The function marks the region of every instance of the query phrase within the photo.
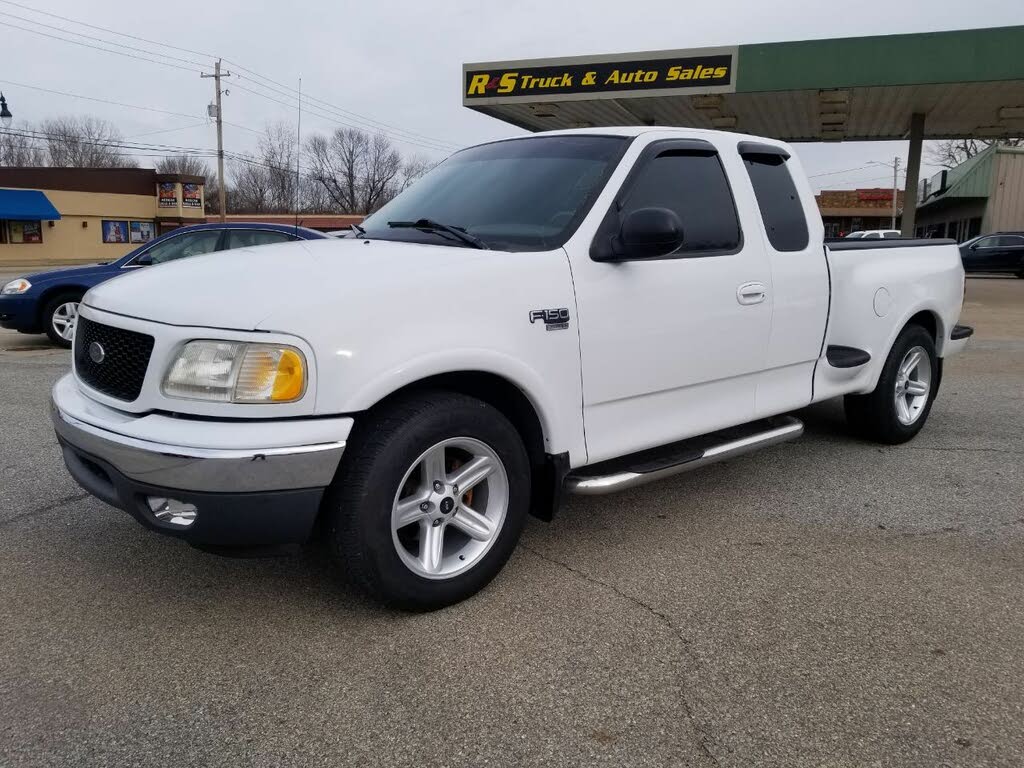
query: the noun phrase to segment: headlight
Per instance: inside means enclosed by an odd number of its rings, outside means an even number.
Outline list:
[[[294,347],[282,345],[205,340],[187,342],[169,368],[163,382],[163,393],[169,397],[221,402],[250,403],[282,403],[293,402],[301,398],[306,388],[306,367],[304,355]]]
[[[7,295],[22,294],[28,291],[31,287],[31,283],[27,280],[23,278],[18,278],[4,285],[2,289],[0,289],[0,294]]]

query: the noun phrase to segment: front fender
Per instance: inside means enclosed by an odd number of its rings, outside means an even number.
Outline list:
[[[578,405],[576,410],[568,412],[559,407],[559,382],[545,377],[521,360],[495,350],[483,348],[462,348],[445,350],[423,355],[394,366],[365,381],[345,399],[344,413],[367,410],[391,394],[405,387],[435,376],[463,372],[487,373],[500,377],[517,387],[529,401],[537,414],[543,432],[546,452],[552,454],[569,452],[571,459],[579,458],[581,463],[585,461],[585,452]]]

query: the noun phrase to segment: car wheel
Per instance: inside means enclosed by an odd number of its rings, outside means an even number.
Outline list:
[[[402,398],[358,423],[348,443],[339,472],[326,497],[327,530],[333,554],[350,579],[387,604],[410,610],[432,610],[458,602],[479,591],[500,571],[518,541],[529,506],[531,477],[526,451],[518,432],[503,414],[485,402],[455,393],[435,392]]]
[[[847,395],[844,402],[848,422],[854,431],[869,439],[888,444],[899,444],[910,440],[921,430],[929,415],[938,388],[939,370],[934,341],[930,333],[919,325],[908,325],[897,338],[887,358],[875,390],[866,395]]]
[[[43,322],[45,333],[54,344],[66,348],[71,348],[78,315],[79,303],[81,299],[81,294],[61,294],[50,299],[46,304],[43,311]]]

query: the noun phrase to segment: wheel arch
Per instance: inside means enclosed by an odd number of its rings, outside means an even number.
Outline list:
[[[35,319],[38,326],[45,328],[45,319],[43,316],[47,305],[53,297],[63,294],[78,294],[80,299],[89,289],[89,287],[76,284],[61,284],[52,286],[43,289],[36,302]]]
[[[382,408],[399,398],[413,394],[440,390],[457,393],[482,400],[498,410],[510,421],[522,438],[529,460],[533,477],[531,507],[531,515],[550,521],[557,509],[561,488],[561,482],[568,470],[568,452],[551,453],[550,426],[544,422],[543,412],[522,387],[510,378],[492,371],[466,369],[429,375],[404,384],[381,398],[370,407],[369,412]]]

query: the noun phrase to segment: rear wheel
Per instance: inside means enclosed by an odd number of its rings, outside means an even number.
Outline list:
[[[81,295],[77,294],[66,293],[54,297],[48,301],[43,310],[43,323],[45,333],[54,344],[66,348],[70,348],[73,340]]]
[[[327,497],[328,530],[332,551],[351,579],[385,603],[412,610],[432,610],[463,600],[484,587],[500,570],[516,545],[528,511],[531,477],[526,451],[515,428],[500,412],[484,402],[458,394],[437,392],[408,397],[377,413],[371,413],[350,440],[339,474]]]
[[[928,417],[937,390],[938,378],[938,362],[933,338],[922,326],[908,325],[898,336],[887,358],[875,390],[867,395],[848,395],[844,402],[847,419],[852,429],[863,436],[882,443],[897,444],[909,441],[920,431]]]

